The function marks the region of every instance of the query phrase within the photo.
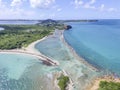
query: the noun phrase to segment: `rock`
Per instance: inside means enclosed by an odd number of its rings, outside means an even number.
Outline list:
[[[48,66],[52,66],[52,64],[51,63],[47,61],[43,61],[42,63]]]
[[[72,26],[70,25],[66,25],[64,26],[65,30],[68,30],[72,28]]]

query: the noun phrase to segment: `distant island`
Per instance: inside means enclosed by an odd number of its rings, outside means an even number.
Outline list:
[[[100,20],[98,20],[62,20],[65,22],[96,22]]]
[[[0,19],[0,21],[39,21],[40,22],[46,23],[46,21],[49,22],[50,21],[50,22],[52,21],[56,23],[60,22],[60,23],[64,23],[64,22],[96,22],[100,20],[96,20],[96,19],[85,19],[85,20],[82,20],[82,19],[81,20],[74,20],[74,19],[73,20],[52,20],[52,19],[46,19],[46,20],[37,20],[37,19],[35,20],[34,19],[32,20],[32,19]],[[44,22],[45,21],[45,22]]]

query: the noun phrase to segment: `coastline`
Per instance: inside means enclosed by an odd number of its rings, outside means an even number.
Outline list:
[[[42,64],[45,64],[49,66],[52,66],[50,65],[54,66],[58,66],[59,65],[59,61],[58,63],[57,61],[50,58],[41,53],[36,49],[35,50],[35,45],[40,42],[52,36],[54,36],[54,34],[56,30],[55,30],[53,34],[48,36],[43,37],[43,38],[33,42],[26,47],[22,47],[21,49],[17,49],[5,50],[0,50],[0,54],[24,54],[36,57],[37,58],[41,61],[44,63]],[[68,84],[67,90],[72,90],[73,88],[73,83],[70,77],[70,82]],[[59,88],[57,84],[58,83],[55,79],[54,82],[55,86],[53,87],[58,88]],[[64,70],[60,73],[62,73],[68,76],[68,75]],[[60,30],[61,35],[63,32],[63,30]]]
[[[0,53],[5,54],[25,54],[37,57],[39,60],[43,61],[44,64],[49,65],[54,65],[52,66],[57,65],[59,65],[59,62],[56,61],[42,54],[38,51],[35,49],[35,45],[41,41],[45,40],[47,37],[46,35],[44,38],[43,36],[43,38],[33,42],[25,48],[24,47],[20,49],[4,50],[0,50]]]
[[[85,59],[78,55],[74,49],[66,42],[64,36],[63,35],[63,31],[60,38],[61,40],[65,45],[66,46],[67,46],[72,54],[80,61],[84,64],[88,66],[93,70],[97,72],[100,70],[96,68],[85,60]]]
[[[13,54],[26,54],[34,56],[38,58],[44,62],[44,61],[47,62],[46,66],[47,64],[50,65],[48,64],[55,65],[59,65],[59,62],[58,62],[54,60],[49,58],[38,51],[37,50],[36,48],[35,50],[35,45],[40,42],[48,38],[49,38],[49,36],[50,36],[52,35],[50,35],[48,36],[43,37],[43,38],[38,40],[34,42],[33,42],[25,48],[24,47],[20,49],[6,50],[0,50],[0,53],[6,53],[10,54],[8,53]],[[63,43],[63,45],[64,43],[66,47],[67,46],[70,51],[77,59],[81,61],[81,63],[82,63],[89,67],[93,70],[95,71],[99,71],[99,70],[90,64],[81,57],[77,55],[77,54],[73,48],[69,45],[68,44],[65,40],[63,34],[64,30],[61,30],[59,31],[61,35],[60,34],[60,39]],[[74,84],[71,78],[69,77],[70,79],[70,83],[69,83],[67,88],[69,88],[66,90],[73,90],[74,86]],[[89,89],[93,87],[91,86],[90,85],[94,83],[90,81],[90,83],[91,84],[86,87],[90,86],[90,88],[85,89],[88,90],[95,90],[93,89]],[[61,72],[67,76],[69,76],[66,72],[66,71],[63,70],[63,72]],[[55,87],[59,87],[57,85],[57,82],[55,82]],[[54,34],[56,30],[55,30],[52,36],[55,36],[54,35]],[[95,79],[96,80],[98,79],[94,78],[93,81]]]
[[[96,72],[98,72],[101,71],[93,66],[86,61],[86,62],[85,59],[79,56],[74,49],[65,40],[64,36],[63,36],[64,30],[61,31],[59,32],[60,33],[60,39],[62,43],[70,50],[70,53],[72,53],[72,54],[77,60],[79,60],[80,62],[83,63],[85,66],[89,67],[92,70]],[[68,86],[68,90],[74,90],[73,88],[74,88],[74,83],[70,77],[70,82]],[[90,82],[88,83],[88,85],[85,86],[85,90],[90,90],[87,87],[90,85],[91,85],[92,82],[92,80],[96,79],[96,77],[94,77],[90,80]],[[68,75],[66,71],[63,70],[63,72],[66,76],[69,76],[69,74]],[[87,89],[86,88],[87,88]]]
[[[55,61],[56,60],[51,59],[48,57],[39,52],[36,48],[35,50],[35,45],[40,42],[46,39],[46,38],[50,38],[48,37],[51,36],[51,35],[48,36],[46,36],[41,39],[38,40],[33,42],[26,47],[23,47],[20,49],[4,50],[0,50],[0,53],[9,53],[13,54],[11,53],[15,54],[19,53],[18,54],[20,53],[27,54],[34,56],[36,56],[36,57],[44,60],[50,62],[51,64],[51,62],[56,65],[59,65],[59,62]],[[67,46],[72,54],[80,61],[84,64],[90,67],[92,70],[99,71],[99,70],[90,64],[81,57],[79,56],[78,55],[74,49],[66,42],[63,35],[64,31],[65,30],[60,30],[60,35],[61,33],[60,37],[61,41],[66,45],[64,46]],[[54,37],[54,34],[56,30],[55,30],[53,34],[52,34]],[[46,60],[45,59],[46,57]]]
[[[112,76],[108,75],[104,75],[106,76],[96,78],[91,82],[91,86],[90,84],[86,89],[86,90],[90,89],[88,90],[98,90],[100,82],[102,81],[113,82],[118,83],[116,82],[120,83],[120,78],[116,78],[115,76],[111,75]]]
[[[99,86],[99,84],[101,81],[105,81],[110,82],[110,81],[115,82],[119,82],[120,84],[120,78],[116,77],[112,74],[113,75],[101,75],[93,78],[87,86],[85,86],[85,90],[98,90]],[[92,65],[93,64],[88,63],[85,59],[78,55],[74,49],[66,42],[64,37],[63,34],[64,31],[63,31],[60,38],[61,40],[65,45],[66,46],[68,47],[70,51],[77,59],[78,60],[82,62],[80,63],[82,63],[89,67],[93,70],[97,72],[101,71],[100,70]],[[71,80],[71,86],[75,85],[74,84],[74,82],[73,84]]]
[[[23,50],[31,52],[37,54],[42,54],[38,51],[37,50],[36,48],[35,50],[35,45],[40,42],[46,39],[48,37],[46,36],[44,37],[43,38],[33,42],[31,44],[24,48],[23,46],[22,50]]]

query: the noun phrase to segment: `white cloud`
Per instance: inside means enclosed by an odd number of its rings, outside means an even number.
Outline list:
[[[63,9],[60,8],[58,8],[57,11],[59,12]]]
[[[94,5],[96,1],[97,0],[90,0],[89,2],[85,3],[83,7],[85,8],[92,9],[96,9],[96,7]]]
[[[30,0],[30,3],[31,7],[36,8],[48,8],[56,1],[54,0]]]
[[[114,8],[108,8],[108,11],[111,12],[116,12],[118,10]]]
[[[55,0],[17,0],[13,0],[9,3],[3,0],[0,0],[0,15],[1,19],[6,19],[10,18],[12,19],[23,18],[27,17],[25,18],[33,18],[34,16],[38,16],[38,15],[38,13],[36,11],[28,9],[28,10],[25,8],[21,6],[28,2],[29,1],[30,3],[29,2],[30,7],[37,8],[51,8],[55,10],[57,11],[55,12],[60,12],[62,9],[61,8],[57,6],[56,8],[52,8],[57,4],[53,4],[55,3]],[[39,16],[40,17],[49,17],[47,16],[51,17],[54,17],[55,15],[55,13],[50,14],[52,15],[47,15],[49,14]]]
[[[15,9],[7,8],[7,7],[1,10],[0,11],[0,15],[1,19],[10,19],[8,18],[13,19],[17,19],[24,18],[27,17],[25,18],[30,18],[34,16],[35,13],[32,11],[26,11],[23,9],[18,9],[20,8]],[[4,12],[4,13],[3,14],[3,12]]]
[[[102,3],[99,9],[100,11],[104,11],[105,9],[105,5],[103,4]]]
[[[94,6],[88,5],[90,4],[86,4],[82,7],[90,9],[96,9],[96,7]]]
[[[21,3],[24,1],[20,0],[14,0],[11,2],[11,6],[14,7],[14,6],[17,7],[23,4]]]
[[[118,10],[115,8],[108,8],[104,6],[106,5],[102,4],[101,5],[98,9],[100,11],[112,12],[116,12]]]
[[[2,2],[1,0],[0,1],[0,8],[3,7]]]
[[[5,6],[2,0],[0,0],[0,8],[4,8]]]
[[[90,4],[94,4],[96,1],[97,0],[92,0],[88,3]]]
[[[0,0],[0,3],[2,3],[2,0]]]
[[[84,1],[83,3],[83,0],[74,0],[74,3],[73,1],[75,8],[79,8],[81,5],[82,8],[91,9],[102,11],[110,12],[114,12],[119,11],[115,8],[105,7],[105,4],[101,4],[100,6],[95,6],[96,0],[90,0],[87,2]]]
[[[87,2],[83,2],[83,0],[74,0],[74,2],[75,8],[79,8],[81,5],[82,8],[86,8],[95,9],[95,6],[93,4],[97,1],[95,0],[90,0]]]
[[[75,8],[77,8],[82,5],[83,5],[84,2],[81,0],[75,0],[74,2]]]
[[[33,17],[34,13],[35,15],[34,11],[28,10],[23,9],[18,7],[16,8],[16,5],[20,5],[18,4],[13,5],[15,6],[15,7],[11,6],[11,7],[7,5],[8,3],[7,4],[4,0],[4,2],[1,0],[0,1],[0,19],[9,19],[9,18],[13,19],[24,18],[24,17],[28,18]],[[14,1],[15,2],[14,0],[12,2]],[[3,12],[4,12],[4,13],[3,14]]]

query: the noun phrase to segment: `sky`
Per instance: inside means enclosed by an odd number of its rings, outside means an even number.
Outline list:
[[[71,19],[106,19],[120,19],[120,0],[0,0],[0,19],[50,19],[64,19],[62,20]]]

